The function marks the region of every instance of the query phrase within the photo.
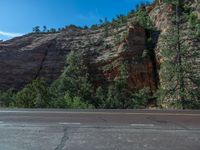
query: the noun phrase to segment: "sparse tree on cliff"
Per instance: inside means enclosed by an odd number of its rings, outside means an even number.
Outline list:
[[[137,12],[136,14],[137,18],[139,24],[146,29],[151,29],[152,27],[152,23],[149,16],[148,15],[145,8],[144,7],[140,7],[142,8],[138,11]]]
[[[47,26],[43,26],[43,32],[46,32],[47,30]]]
[[[40,33],[41,32],[40,27],[41,26],[36,26],[33,28],[33,32],[36,33]]]
[[[51,28],[50,31],[52,33],[56,33],[57,32],[55,28]]]
[[[161,4],[163,0],[155,0],[156,5],[157,4]]]

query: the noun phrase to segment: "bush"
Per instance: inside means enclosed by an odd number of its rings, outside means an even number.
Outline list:
[[[81,98],[79,97],[74,97],[72,101],[71,102],[71,107],[69,108],[78,109],[84,109],[91,108],[89,109],[94,108],[94,106],[90,104],[89,105],[86,101],[85,103],[81,101]]]
[[[132,103],[132,108],[146,108],[147,104],[148,104],[148,100],[150,97],[150,89],[148,88],[144,88],[142,89],[137,92],[133,94]]]
[[[121,104],[120,100],[118,96],[120,96],[118,95],[120,94],[116,95],[117,91],[115,87],[116,86],[110,85],[112,86],[109,86],[108,90],[107,97],[103,105],[105,107],[103,108],[110,109],[114,109],[121,108]]]
[[[90,108],[94,108],[93,106],[88,104],[89,103],[82,102],[80,97],[73,97],[75,98],[69,97],[71,96],[67,93],[64,93],[66,94],[63,97],[59,97],[51,103],[51,107],[56,108],[66,108],[71,109],[69,108],[74,109],[83,109]]]
[[[0,102],[3,108],[4,107],[9,107],[12,102],[13,102],[15,98],[15,93],[11,90],[10,90],[3,92],[4,91],[0,91]]]
[[[15,99],[12,103],[12,106],[24,108],[44,108],[49,107],[49,96],[48,87],[44,81],[37,79],[38,80],[34,80],[31,84],[29,84],[24,88],[16,94]]]

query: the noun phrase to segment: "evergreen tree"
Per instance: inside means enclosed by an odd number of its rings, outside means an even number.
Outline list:
[[[98,87],[96,90],[95,96],[95,100],[98,105],[98,108],[106,108],[106,102],[105,104],[106,97],[105,92],[102,87]]]
[[[46,32],[47,30],[47,26],[43,26],[43,32]]]
[[[123,64],[120,69],[120,76],[115,79],[111,84],[108,89],[107,98],[105,104],[106,104],[106,108],[122,108],[120,109],[129,108],[130,106],[132,93],[131,90],[128,85],[128,69],[126,64]]]
[[[183,108],[183,109],[195,106],[199,104],[200,98],[198,94],[200,90],[200,78],[197,66],[198,66],[197,61],[200,57],[199,52],[200,52],[199,48],[195,48],[191,49],[191,47],[195,47],[190,44],[194,42],[199,42],[199,39],[197,35],[194,31],[196,31],[189,26],[188,15],[188,11],[184,11],[184,4],[179,0],[166,0],[165,2],[169,3],[175,6],[176,10],[172,17],[172,26],[163,37],[164,41],[161,50],[161,54],[163,58],[161,66],[160,74],[161,78],[161,87],[159,91],[159,96],[162,101],[161,102],[168,106],[171,106],[175,108]]]
[[[149,16],[148,15],[145,8],[143,7],[141,7],[141,9],[137,11],[137,13],[136,14],[139,25],[145,28],[146,29],[152,29],[152,23]]]
[[[11,90],[7,90],[9,91],[0,91],[0,101],[1,105],[0,103],[1,107],[3,106],[4,107],[8,107],[12,106],[10,105],[15,99],[15,93]]]
[[[33,33],[40,33],[41,31],[40,30],[40,26],[35,26],[33,29]]]
[[[50,31],[52,33],[56,33],[57,32],[55,28],[51,28]]]
[[[114,87],[116,86],[111,84],[108,89],[107,97],[105,101],[105,108],[108,109],[116,109],[121,107],[120,101],[116,94],[117,92],[116,88]]]
[[[66,61],[66,65],[64,71],[58,80],[52,85],[52,89],[54,89],[57,94],[57,96],[58,98],[60,94],[61,98],[67,92],[71,98],[78,97],[82,100],[81,101],[91,104],[97,105],[93,99],[94,92],[93,89],[94,89],[92,85],[89,80],[89,76],[87,72],[87,68],[84,64],[80,54],[77,54],[77,53],[73,51],[68,54]]]

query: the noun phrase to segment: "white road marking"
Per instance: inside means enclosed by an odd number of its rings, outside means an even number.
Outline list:
[[[131,124],[131,126],[138,127],[154,127],[154,124]]]
[[[67,122],[61,122],[58,124],[63,125],[80,125],[82,123],[75,123],[71,122],[73,123]]]

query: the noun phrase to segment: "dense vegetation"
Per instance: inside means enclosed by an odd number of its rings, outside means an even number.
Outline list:
[[[101,87],[97,87],[89,80],[89,76],[87,72],[87,68],[84,64],[80,55],[73,51],[67,56],[66,65],[64,71],[60,77],[53,83],[49,87],[42,79],[38,79],[27,85],[20,91],[16,92],[10,91],[0,93],[0,98],[3,103],[4,107],[11,107],[34,108],[96,108],[131,108],[145,108],[149,97],[149,90],[145,88],[139,91],[133,93],[129,88],[127,84],[127,72],[124,64],[121,68],[121,76],[110,84],[110,86],[106,89]]]

